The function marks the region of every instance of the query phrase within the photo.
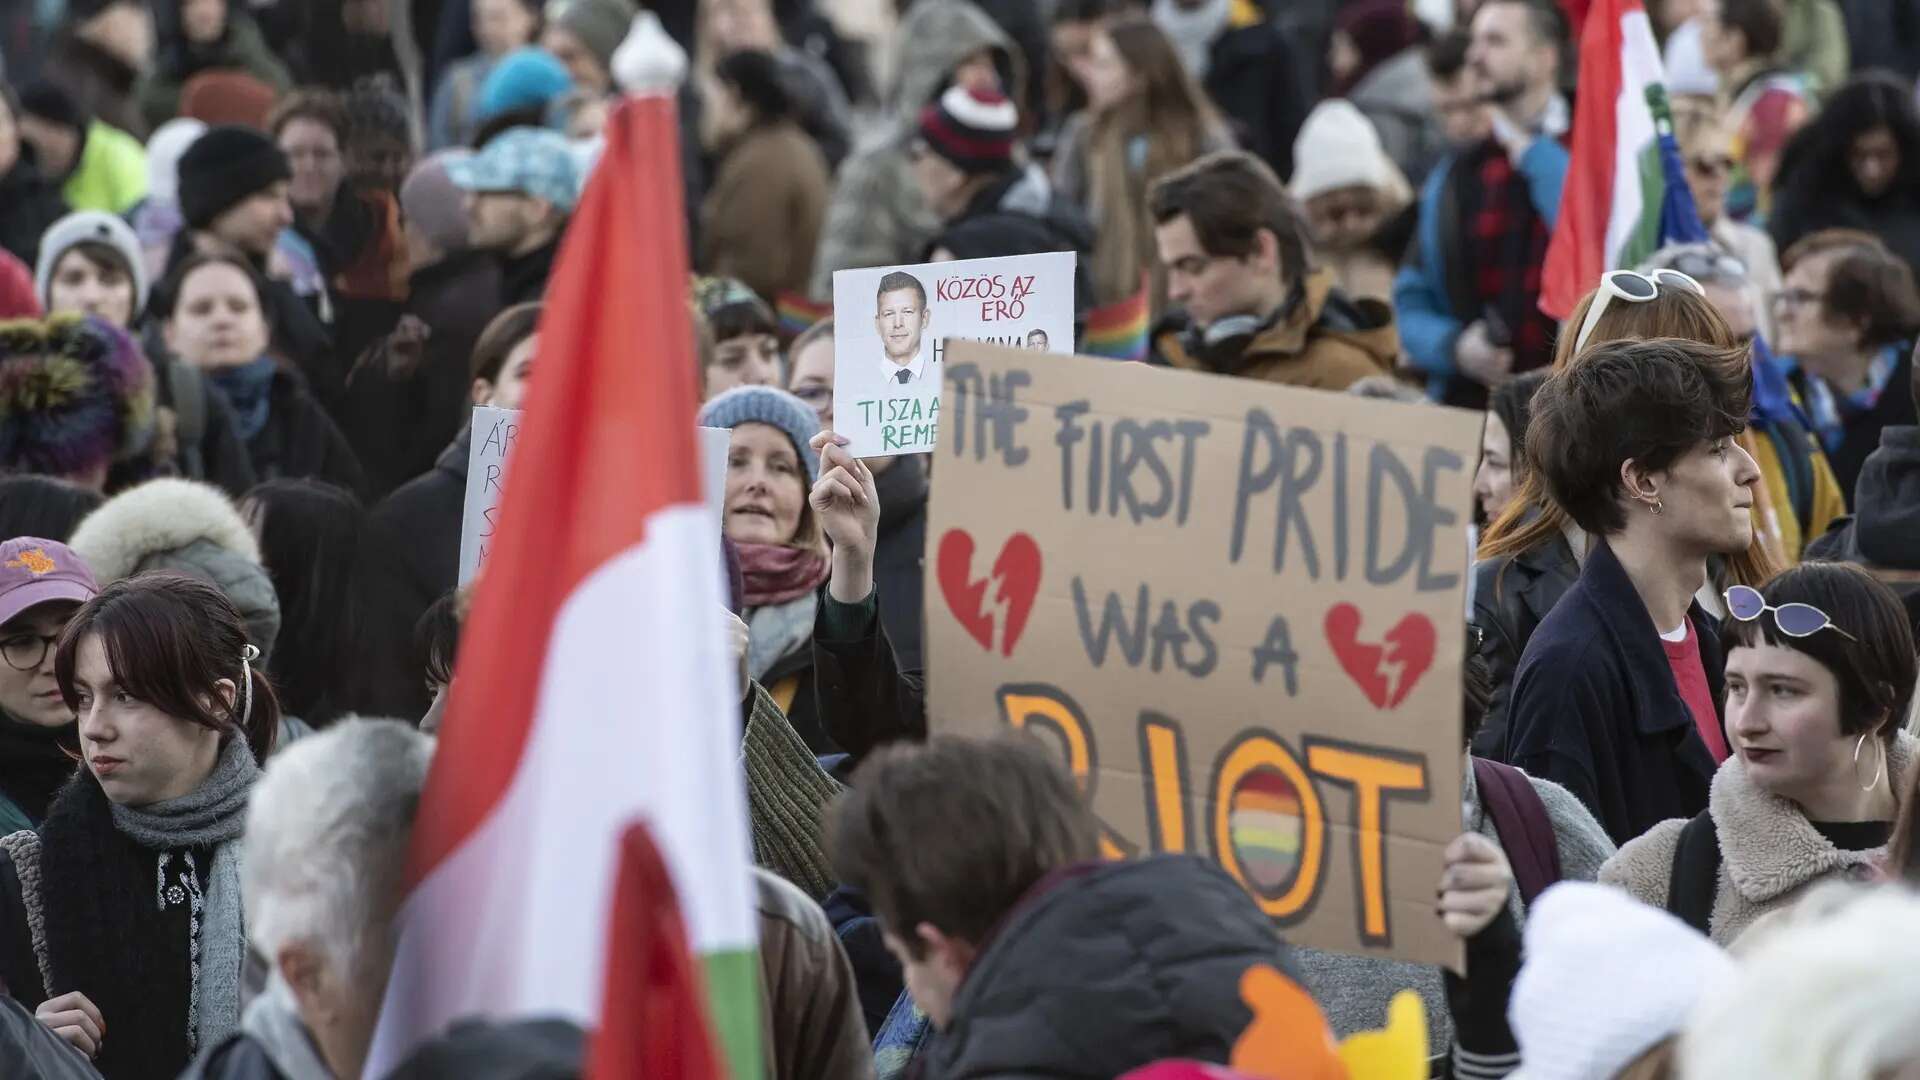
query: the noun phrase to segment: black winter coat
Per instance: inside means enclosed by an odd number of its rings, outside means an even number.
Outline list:
[[[907,455],[893,459],[895,464],[875,478],[881,509],[873,571],[878,597],[880,618],[893,645],[898,664],[909,671],[922,667],[922,620],[925,585],[926,509],[929,490],[928,455]]]
[[[1051,1080],[1106,1080],[1162,1059],[1175,1057],[1223,1064],[1253,1016],[1238,990],[1242,976],[1255,965],[1269,965],[1293,975],[1288,948],[1248,894],[1224,872],[1195,856],[1165,855],[1120,864],[1085,864],[1057,872],[1028,892],[983,946],[953,1000],[951,1023],[922,1049],[923,1080],[1047,1077]]]
[[[1315,84],[1322,54],[1309,44],[1293,42],[1285,28],[1266,21],[1226,32],[1213,42],[1204,89],[1228,119],[1238,145],[1268,162],[1283,182],[1291,179],[1294,140],[1318,96]]]
[[[304,378],[292,370],[282,369],[276,372],[270,393],[271,402],[266,425],[245,443],[256,477],[262,481],[283,478],[310,478],[334,484],[363,497],[366,483],[361,464],[338,427],[307,388]]]
[[[47,228],[66,214],[68,208],[58,184],[46,178],[35,163],[30,147],[22,140],[19,147],[19,157],[13,168],[0,178],[0,246],[17,257],[30,269],[36,267],[40,241]]]
[[[1471,742],[1473,755],[1505,762],[1509,707],[1519,663],[1535,630],[1580,576],[1580,567],[1564,536],[1556,533],[1549,542],[1514,555],[1482,560],[1474,563],[1473,624],[1481,632],[1480,654],[1488,664],[1492,684],[1490,700],[1480,728]]]
[[[864,632],[837,639],[829,628],[828,605],[836,603],[823,590],[812,639],[814,708],[828,737],[849,756],[846,773],[876,747],[897,740],[920,741],[927,737],[924,677],[920,671],[903,669],[881,618],[871,615]]]
[[[1851,507],[1857,502],[1856,488],[1867,459],[1880,445],[1883,430],[1889,427],[1914,425],[1917,421],[1913,395],[1909,388],[1912,381],[1912,355],[1903,345],[1900,359],[1873,408],[1846,419],[1841,445],[1828,452],[1828,458],[1837,480]]]
[[[371,715],[419,718],[431,703],[424,687],[424,671],[413,645],[413,628],[429,606],[456,587],[471,438],[470,428],[462,430],[427,472],[400,487],[371,510],[365,534],[365,545],[356,579],[363,616],[360,640],[363,649],[360,711]]]
[[[1508,761],[1531,775],[1559,783],[1583,801],[1617,844],[1624,844],[1663,820],[1692,817],[1704,809],[1716,765],[1677,686],[1653,622],[1619,561],[1605,542],[1596,542],[1578,580],[1535,630],[1521,658],[1508,713]],[[1697,602],[1688,610],[1716,711],[1724,716],[1724,659],[1715,625]]]
[[[410,279],[410,294],[396,328],[362,353],[348,377],[339,423],[367,472],[371,497],[379,499],[428,469],[470,416],[471,356],[476,340],[491,318],[499,312],[500,263],[485,252],[465,252],[415,272]]]

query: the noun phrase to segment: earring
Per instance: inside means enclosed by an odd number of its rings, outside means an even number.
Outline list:
[[[1861,791],[1871,792],[1876,788],[1884,772],[1886,764],[1886,754],[1882,751],[1879,755],[1879,762],[1872,780],[1862,786]],[[1865,740],[1870,733],[1863,732],[1857,741],[1853,759],[1855,776],[1857,782],[1858,770],[1858,759]]]
[[[1656,516],[1662,514],[1664,509],[1663,502],[1656,499],[1650,506],[1651,512]]]

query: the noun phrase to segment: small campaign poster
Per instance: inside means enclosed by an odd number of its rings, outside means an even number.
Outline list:
[[[457,581],[460,587],[470,583],[485,560],[499,519],[508,456],[519,435],[521,411],[476,405],[473,410],[469,463]],[[717,520],[721,516],[731,431],[705,427],[695,429],[699,444],[704,498]]]
[[[1036,352],[1071,353],[1074,347],[1074,252],[1054,253],[849,270],[834,273],[835,430],[850,440],[849,449],[860,458],[929,452],[935,449],[942,388],[942,362],[948,340],[972,340]]]

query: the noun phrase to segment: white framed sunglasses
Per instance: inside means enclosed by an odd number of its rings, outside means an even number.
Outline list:
[[[1603,274],[1594,299],[1577,337],[1574,356],[1583,351],[1601,316],[1614,299],[1632,303],[1646,303],[1656,299],[1662,286],[1682,288],[1701,296],[1705,295],[1703,287],[1692,277],[1677,270],[1662,268],[1645,275],[1629,270],[1614,270]]]

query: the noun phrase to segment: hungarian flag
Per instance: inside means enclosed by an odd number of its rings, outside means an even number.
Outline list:
[[[1570,158],[1557,219],[1546,257],[1540,305],[1544,313],[1564,321],[1581,297],[1596,287],[1601,272],[1633,265],[1656,249],[1665,184],[1653,116],[1645,92],[1665,79],[1660,53],[1642,0],[1592,0],[1581,37],[1578,91],[1572,130]]]
[[[719,525],[703,502],[695,437],[696,366],[688,303],[677,123],[669,97],[629,98],[609,120],[604,153],[570,226],[549,287],[532,384],[502,506],[501,524],[465,630],[448,712],[413,838],[395,967],[366,1075],[380,1076],[455,1019],[562,1016],[594,1030],[592,1058],[605,1080],[760,1078],[758,971],[744,780],[737,761],[738,691],[723,644]],[[676,893],[696,965],[675,964]],[[648,872],[646,841],[657,847],[670,889]]]

